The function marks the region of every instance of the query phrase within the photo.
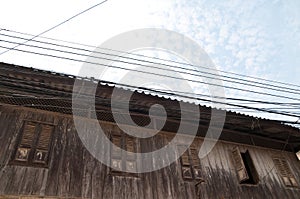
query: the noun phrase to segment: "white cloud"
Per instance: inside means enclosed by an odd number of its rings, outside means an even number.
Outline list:
[[[177,31],[188,36],[199,43],[221,70],[229,71],[271,79],[282,78],[283,73],[288,77],[287,81],[293,80],[300,82],[299,78],[293,76],[299,72],[300,26],[299,1],[268,1],[264,0],[248,1],[237,0],[223,1],[169,0],[160,1],[156,0],[151,1],[133,0],[124,1],[120,0],[111,0],[101,6],[73,20],[50,32],[46,36],[96,45],[100,44],[107,39],[122,32],[136,28],[153,27],[160,27]],[[0,6],[0,27],[36,34],[41,32],[82,10],[98,2],[94,0],[82,1],[77,0],[73,1],[68,0],[64,1],[39,1],[35,0],[21,1],[11,0]],[[25,55],[23,53],[10,52],[0,57],[1,61],[37,67],[41,67],[62,72],[77,72],[82,63],[77,63],[30,55]],[[227,90],[228,96],[237,96],[261,99],[275,99],[237,91]]]

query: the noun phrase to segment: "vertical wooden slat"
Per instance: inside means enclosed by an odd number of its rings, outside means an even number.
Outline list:
[[[54,134],[56,135],[53,140],[53,149],[51,157],[49,163],[49,171],[45,188],[45,194],[48,195],[59,195],[59,189],[64,186],[60,184],[61,182],[62,168],[64,158],[64,154],[67,141],[66,137],[67,133],[66,132],[68,128],[67,129],[68,120],[64,118],[64,119],[59,118],[57,126],[58,127],[53,130],[55,130]]]
[[[238,147],[234,147],[232,151],[232,154],[236,169],[236,170],[238,174],[239,181],[242,182],[249,179],[249,177],[245,166],[240,152]]]

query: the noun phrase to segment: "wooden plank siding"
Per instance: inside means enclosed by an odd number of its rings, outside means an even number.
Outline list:
[[[279,155],[287,160],[299,185],[300,182],[300,164],[294,153],[258,147],[219,141],[211,152],[205,158],[201,159],[201,171],[204,182],[196,187],[194,181],[186,181],[182,179],[180,162],[179,160],[167,167],[157,171],[141,174],[137,177],[117,176],[110,175],[110,169],[96,160],[85,148],[77,134],[72,116],[26,108],[6,106],[0,106],[0,199],[9,198],[21,199],[46,198],[65,198],[134,199],[176,199],[217,198],[221,199],[252,198],[300,198],[300,189],[296,187],[286,187],[274,165],[272,158]],[[49,123],[55,125],[53,144],[48,168],[28,167],[10,164],[10,160],[13,155],[17,139],[22,127],[24,120],[29,120]],[[255,185],[240,185],[231,153],[234,146],[238,146],[241,152],[248,150],[258,174],[259,178],[259,183]],[[140,151],[152,151],[165,145],[173,137],[168,133],[162,133],[150,138],[139,140]],[[117,126],[111,123],[100,123],[106,133],[118,130]],[[103,148],[95,148],[95,153],[105,153]],[[202,138],[197,138],[196,145],[201,146]],[[83,118],[83,121],[98,124],[97,122]],[[103,141],[97,138],[95,142],[102,146]],[[144,162],[142,166],[146,166],[154,162]]]

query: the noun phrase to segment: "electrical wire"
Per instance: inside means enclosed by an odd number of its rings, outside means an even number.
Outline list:
[[[290,104],[275,102],[269,102],[265,101],[251,100],[235,98],[230,98],[215,96],[217,98],[229,100],[244,101],[255,103],[266,104],[279,105],[283,106],[290,105],[294,106],[295,105],[300,105],[297,103],[290,103]],[[145,91],[149,90],[145,88],[137,87],[130,86],[125,84],[117,84],[110,82],[104,82],[104,81],[100,83],[111,84],[118,86],[124,87],[125,86],[131,88],[132,90],[135,89],[141,89]],[[181,92],[164,89],[155,89],[155,92],[161,93],[161,91],[166,93],[168,92],[185,94],[187,92]],[[10,81],[13,81],[12,78],[6,78],[6,76],[2,75],[0,75],[0,78],[6,83]],[[53,83],[39,82],[36,83],[47,86],[53,86]],[[21,82],[25,84],[31,83],[32,82],[28,81],[16,79],[17,82]],[[200,96],[211,97],[213,96],[201,94],[196,94],[193,96]],[[62,85],[66,86],[66,84],[54,84],[57,86],[62,86]],[[32,73],[22,72],[23,73],[27,74],[31,74]],[[193,94],[195,93],[191,93],[189,94]],[[11,71],[13,70],[8,70]],[[91,88],[93,87],[88,87]],[[152,91],[154,91],[153,89]],[[296,106],[295,108],[297,108]]]
[[[249,92],[262,95],[266,95],[274,97],[282,98],[287,99],[299,101],[299,98],[288,97],[283,95],[272,94],[263,92],[250,90],[231,86],[221,85],[213,83],[204,82],[204,81],[195,80],[184,78],[176,77],[168,75],[160,74],[161,73],[146,72],[142,70],[130,69],[125,67],[102,64],[94,62],[86,61],[72,58],[53,55],[31,51],[18,49],[14,49],[14,50],[27,53],[45,56],[62,59],[84,63],[103,66],[125,70],[137,72],[145,74],[149,74],[164,77],[180,80],[190,81],[190,82],[207,84],[219,87],[237,90],[245,92]],[[59,52],[68,53],[70,53],[74,55],[87,56],[82,54],[77,53],[73,53],[65,51],[54,49],[43,47],[24,44],[26,46],[30,46],[39,48],[47,50],[51,50]],[[0,40],[1,41],[10,43],[19,44],[18,42],[11,42],[3,40]],[[8,49],[10,48],[5,46],[0,46],[0,47]],[[150,67],[154,68],[153,66]]]
[[[5,83],[6,83],[11,79],[5,79]],[[151,90],[144,88],[144,90],[152,91],[152,92],[155,90]],[[273,113],[276,112],[276,114],[280,114],[280,113],[276,111],[272,111]],[[207,100],[196,98],[201,101],[201,100],[204,101],[202,100],[206,101],[207,101]],[[135,89],[142,89],[139,87],[135,87]],[[266,111],[263,109],[261,109],[261,111]],[[160,94],[164,94],[166,93],[162,93]],[[168,93],[167,93],[168,95],[170,94]],[[44,88],[43,91],[45,90]],[[57,89],[56,92],[57,94]],[[122,86],[124,86],[123,84]],[[47,92],[49,92],[48,90]],[[155,92],[157,92],[156,90]],[[23,82],[24,84],[24,81]]]
[[[34,36],[21,44],[19,44],[9,49],[7,49],[7,50],[0,53],[0,56],[10,51],[11,50],[13,50],[22,45],[42,35],[58,27],[75,18],[92,9],[103,4],[104,3],[108,1],[109,0],[103,0],[105,1],[101,1],[101,2],[94,5],[74,15],[65,20],[54,26]]]
[[[248,78],[254,79],[267,82],[270,82],[287,86],[291,86],[300,88],[300,85],[291,84],[291,83],[277,81],[271,80],[266,79],[252,76],[235,73],[222,70],[213,69],[208,67],[202,66],[195,66],[195,65],[183,62],[180,62],[172,60],[165,59],[143,55],[135,53],[121,51],[112,49],[104,48],[100,48],[96,46],[84,44],[76,42],[65,41],[65,40],[51,38],[47,37],[39,36],[39,38],[47,39],[49,40],[62,42],[70,44],[78,45],[92,48],[96,48],[108,51],[116,52],[118,53],[132,55],[140,57],[153,59],[156,60],[164,61],[177,64],[195,67],[199,67],[204,68],[208,70],[215,71],[238,76]],[[24,33],[12,30],[2,29],[4,31],[11,32],[15,33],[29,36],[33,36],[32,34]]]
[[[31,82],[27,81],[18,80],[18,82],[22,82],[26,84],[26,83],[30,83]],[[11,81],[11,79],[5,78],[4,79],[6,84],[8,81]],[[39,84],[41,84],[51,86],[51,84],[43,83],[39,82]],[[132,87],[130,88],[137,89],[142,89],[139,87]],[[273,103],[274,104],[276,104],[283,105],[287,103],[279,104],[281,103]],[[130,87],[130,86],[122,84],[123,85],[117,85],[120,86],[125,86]],[[105,83],[109,84],[112,82],[107,82]],[[144,88],[143,89],[143,90],[147,90],[148,89]],[[169,91],[172,92],[173,95],[174,91],[173,91]],[[271,101],[270,103],[267,104],[272,104]],[[294,103],[290,105],[295,105]],[[156,93],[158,91],[156,90],[155,90]],[[235,100],[239,100],[241,99],[237,99]],[[114,83],[111,84],[115,85]],[[154,90],[152,90],[153,91],[154,93]],[[206,96],[209,97],[211,96]],[[196,98],[199,99],[201,98]],[[235,99],[234,97],[233,99]],[[266,101],[265,103],[267,103]],[[149,91],[149,88],[148,90]]]
[[[273,120],[271,121],[275,121],[285,124],[293,124],[294,126],[295,122],[291,121],[287,121],[277,120]],[[244,116],[240,116],[236,115],[232,118],[239,118],[237,117],[244,118],[246,117]],[[30,92],[32,92],[32,89],[30,89]],[[46,93],[49,94],[48,90]],[[15,96],[11,96],[14,98],[15,98]],[[40,99],[41,99],[40,95],[39,98]],[[108,101],[110,102],[109,99]],[[36,86],[35,84],[34,86]],[[13,94],[15,94],[14,92]],[[59,98],[61,98],[60,96]],[[102,98],[101,100],[103,100]],[[202,112],[201,114],[203,114]],[[230,117],[232,117],[231,115]],[[227,116],[228,118],[228,115]]]
[[[211,97],[210,95],[209,97]]]
[[[23,105],[24,106],[29,107],[27,106],[34,107],[50,107],[54,108],[52,107],[61,108],[71,108],[69,107],[65,107],[59,106],[55,107],[57,106],[45,105],[40,105],[36,104],[36,105],[31,104],[25,105],[27,104]],[[264,180],[269,174],[270,176],[270,174],[274,168],[274,166],[273,166],[268,173],[264,176],[263,176],[262,180]],[[286,143],[281,151],[282,153],[286,147],[287,144]],[[285,108],[279,108],[282,109],[287,109]],[[263,109],[262,110],[266,109],[265,110],[268,108],[265,108]],[[289,109],[293,109],[295,108],[291,108]],[[81,110],[85,110],[87,109],[83,109]],[[268,109],[270,109],[269,107]],[[278,107],[277,109],[279,109]]]
[[[157,65],[161,65],[166,66],[172,68],[180,69],[185,71],[176,71],[165,68],[152,67],[162,70],[176,72],[180,72],[180,73],[194,76],[198,77],[202,77],[224,81],[234,83],[236,83],[248,86],[252,86],[260,88],[268,89],[276,91],[284,92],[288,92],[293,94],[297,94],[299,95],[300,90],[288,87],[278,86],[274,87],[276,86],[269,84],[260,82],[249,80],[228,76],[201,71],[189,68],[180,67],[178,66],[161,63],[129,57],[102,52],[89,50],[81,48],[79,48],[63,45],[47,42],[40,41],[36,40],[32,40],[33,42],[45,44],[55,46],[67,48],[74,50],[78,50],[83,51],[90,53],[94,53],[104,55],[120,58],[128,59],[136,61],[148,63]],[[120,62],[128,64],[139,65],[137,66],[151,67],[148,65],[140,64],[133,62],[118,60],[111,58],[95,56],[88,55],[84,54],[83,56],[90,57],[107,60],[109,61]],[[9,35],[0,33],[0,35],[12,38],[17,39],[27,40],[27,38]],[[211,75],[213,75],[211,76],[200,75],[195,73],[191,73],[190,71],[194,72],[206,74]],[[26,45],[30,47],[43,48],[38,46],[32,45]],[[74,53],[69,51],[64,51],[62,52],[69,53]],[[215,76],[222,77],[222,78],[218,78],[214,77]],[[237,81],[233,81],[232,79],[239,80]],[[190,72],[184,72],[188,70]],[[227,79],[221,79],[225,77]],[[293,92],[293,91],[297,91],[298,92]]]
[[[212,100],[205,99],[188,96],[181,95],[177,94],[164,92],[160,92],[161,94],[178,97],[186,98],[195,100],[202,101],[219,104],[227,105],[237,107],[254,110],[271,113],[283,115],[288,116],[295,117],[299,118],[300,116],[295,114],[282,112],[272,110],[268,110],[261,108],[245,106],[246,105],[241,105],[229,103]],[[142,88],[143,90],[146,90],[152,92],[157,92],[156,90],[147,88]],[[141,87],[137,87],[131,86],[130,87],[138,89],[141,89],[141,88]],[[7,83],[6,81],[5,83]],[[3,84],[2,82],[1,84]],[[61,90],[60,92],[62,92]],[[70,94],[69,92],[68,94]]]
[[[266,109],[274,110],[283,109],[300,109],[298,108],[287,107],[283,108],[281,107],[279,108],[263,108]],[[51,84],[47,83],[43,83],[41,82],[38,84],[51,86]],[[234,110],[243,110],[240,108],[229,108],[227,109]],[[17,82],[28,83],[28,81],[17,80],[19,81]],[[8,80],[9,81],[10,81],[9,79],[5,79],[6,84]],[[13,96],[16,98],[25,98],[23,97],[19,97]],[[275,105],[284,105],[282,104],[278,104],[278,103]],[[295,114],[297,113],[293,112],[291,113]],[[57,99],[55,98],[49,98],[52,99]],[[244,111],[247,112],[251,112],[251,111]],[[234,99],[237,100],[241,100],[239,99]],[[298,111],[297,114],[299,114]],[[157,90],[160,91],[162,90]],[[207,96],[209,97],[208,94]],[[61,99],[63,98],[58,98]],[[255,111],[252,111],[252,113],[253,112]],[[55,85],[57,85],[56,83]],[[165,89],[164,91],[166,91]],[[31,98],[30,96],[29,98]],[[270,104],[269,102],[268,104]]]
[[[155,91],[171,92],[173,93],[186,94],[199,97],[204,97],[213,98],[224,99],[227,101],[229,100],[234,101],[238,101],[243,104],[255,104],[255,103],[259,105],[261,104],[265,104],[283,106],[291,106],[296,108],[300,108],[300,103],[289,103],[285,102],[285,103],[278,102],[274,102],[258,100],[254,100],[239,98],[233,98],[217,96],[208,95],[196,93],[179,91],[176,91],[168,89],[155,89]],[[101,81],[101,83],[124,87],[130,87],[129,85],[125,84],[120,84],[112,82],[106,81]],[[52,83],[42,82],[38,82],[38,84],[39,84],[47,86],[52,86]],[[5,75],[0,74],[0,78],[1,76],[6,81],[10,81],[11,79],[12,78],[8,79]],[[4,69],[2,69],[2,70],[14,72],[14,69],[6,68]],[[29,82],[28,81],[17,79],[20,82],[27,84]],[[22,71],[23,74],[26,74],[30,75],[33,73],[31,72]],[[65,86],[66,84],[55,83],[55,85],[60,86]],[[92,88],[92,86],[86,86],[86,88]],[[131,89],[137,89],[137,87],[131,87]],[[44,71],[38,70],[41,72],[46,72]],[[44,74],[42,75],[46,75],[48,74]],[[244,102],[249,102],[247,103]]]
[[[21,106],[32,107],[43,107],[56,108],[69,109],[74,107],[71,106],[57,106],[53,105],[37,104],[39,103],[34,104],[30,103],[31,104],[24,104]],[[70,98],[56,97],[44,97],[38,96],[38,98],[30,97],[19,97],[22,99],[30,99],[37,100],[35,99],[41,100],[39,99],[48,100],[54,99],[61,100],[66,100],[71,103],[72,103]],[[298,123],[293,121],[275,120],[271,120],[275,122],[286,123],[296,124]],[[233,118],[239,118],[244,119],[248,116],[231,115],[227,115],[226,117]],[[12,95],[13,96],[2,95],[0,90],[0,98],[16,98],[16,97]],[[144,116],[144,114],[142,114],[134,112],[130,112],[131,115],[142,116]],[[78,110],[87,111],[87,109],[81,108],[77,108],[75,106],[74,109]],[[101,98],[102,101],[106,101],[110,102],[110,99]],[[94,111],[99,112],[106,112],[103,110],[97,110],[97,109]],[[112,113],[122,114],[119,112],[109,111]],[[200,114],[205,114],[210,115],[210,113],[206,113],[204,112]],[[204,120],[204,118],[201,118],[201,120]],[[15,106],[20,106],[18,105],[12,105]],[[132,102],[131,100],[130,102]],[[143,106],[142,104],[141,106]]]

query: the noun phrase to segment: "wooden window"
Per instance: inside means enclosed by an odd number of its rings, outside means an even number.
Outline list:
[[[298,159],[299,161],[300,159],[300,149],[296,154],[296,156]]]
[[[119,134],[114,132],[111,136],[111,140],[113,144],[111,151],[111,173],[115,175],[127,175],[136,176],[137,166],[136,154],[132,154],[137,152],[137,146],[135,138],[129,136],[124,134],[124,133]],[[121,170],[125,170],[129,171],[126,173]],[[124,151],[120,150],[122,149],[126,151]]]
[[[192,160],[192,164],[194,179],[198,180],[201,179],[202,179],[200,164],[200,160],[198,155],[198,151],[197,149],[191,148],[190,151],[191,156]]]
[[[47,166],[48,164],[49,156],[51,145],[52,136],[54,128],[53,125],[35,122],[29,121],[25,121],[23,125],[22,131],[20,133],[15,152],[11,162],[24,165],[31,166]]]
[[[232,155],[235,166],[240,184],[257,184],[259,180],[258,175],[253,163],[252,159],[248,150],[244,153],[242,153],[240,152],[238,147],[234,147],[234,148],[232,151]]]
[[[182,154],[180,158],[181,168],[182,178],[185,180],[202,180],[201,173],[201,169],[200,160],[198,156],[198,150],[195,148],[189,148]],[[179,152],[185,149],[187,147],[185,146],[178,146]]]
[[[285,185],[291,187],[298,187],[298,184],[289,166],[287,161],[285,159],[281,158],[273,158],[273,161],[275,165],[277,171],[280,175]]]

